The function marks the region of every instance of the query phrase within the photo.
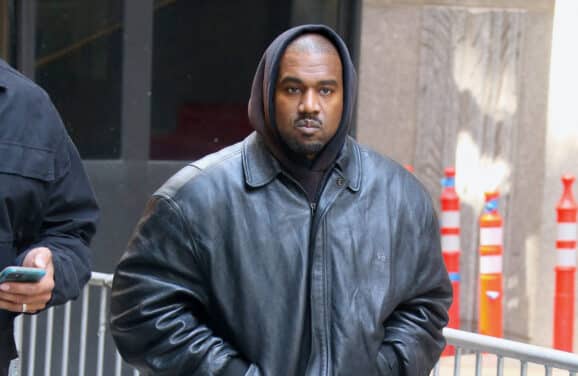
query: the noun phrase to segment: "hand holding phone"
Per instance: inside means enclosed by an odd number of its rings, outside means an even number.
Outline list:
[[[38,282],[46,273],[45,269],[29,267],[12,266],[8,266],[0,272],[0,283],[9,282]]]
[[[22,266],[10,266],[4,269],[0,274],[0,310],[6,310],[19,313],[23,312],[30,313],[35,313],[45,308],[52,297],[53,291],[55,287],[54,274],[54,265],[52,259],[52,253],[50,249],[46,247],[37,247],[28,251],[22,262]]]

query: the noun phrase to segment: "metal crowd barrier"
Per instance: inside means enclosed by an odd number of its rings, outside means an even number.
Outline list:
[[[108,332],[108,303],[112,281],[112,274],[93,272],[90,281],[84,289],[80,301],[71,302],[59,307],[53,307],[37,315],[20,315],[15,322],[15,336],[18,349],[21,356],[17,362],[14,376],[57,375],[67,376],[72,375],[120,376],[125,375],[139,376],[139,372],[123,362]],[[99,300],[91,299],[92,290],[99,290]],[[77,335],[77,343],[73,342],[73,328]],[[72,320],[73,311],[80,320]],[[59,331],[55,331],[55,326],[61,327]],[[79,324],[79,328],[74,328],[75,324]],[[58,351],[54,351],[56,343]],[[94,312],[99,312],[95,317]],[[39,330],[40,325],[44,330]]]
[[[51,308],[38,315],[26,315],[18,317],[15,324],[16,342],[22,356],[16,367],[16,376],[55,375],[138,376],[139,372],[123,362],[108,332],[108,303],[112,281],[112,274],[93,272],[90,282],[84,289],[80,301],[67,303],[63,306]],[[449,345],[455,346],[455,356],[442,358],[432,372],[432,376],[484,376],[488,375],[507,376],[512,375],[531,376],[538,375],[553,376],[564,375],[575,376],[578,372],[578,356],[574,354],[453,329],[445,328],[444,333]],[[90,297],[93,289],[101,290],[98,302]],[[519,365],[515,371],[511,366],[512,361]],[[72,317],[80,317],[79,327],[78,320],[72,320]],[[77,342],[72,344],[72,338],[77,338]],[[92,312],[99,312],[94,318]]]
[[[442,375],[473,375],[477,376],[486,375],[494,375],[501,376],[518,375],[525,376],[544,375],[548,376],[561,375],[575,376],[578,371],[578,355],[571,353],[522,343],[453,329],[445,327],[444,335],[449,345],[453,345],[455,349],[455,356],[442,358],[431,373],[435,376]],[[470,357],[468,367],[463,367],[462,360],[466,357]],[[505,367],[506,361],[509,361],[508,368]]]

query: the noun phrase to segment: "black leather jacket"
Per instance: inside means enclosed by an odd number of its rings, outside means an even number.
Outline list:
[[[111,329],[120,353],[147,374],[164,375],[206,375],[229,374],[264,375],[427,375],[444,347],[442,332],[451,298],[451,287],[441,255],[437,220],[428,195],[418,181],[402,167],[348,139],[324,189],[317,207],[311,207],[304,193],[282,170],[254,132],[246,140],[191,164],[179,172],[154,194],[132,240],[115,273],[111,306]],[[233,362],[245,362],[245,368],[227,367]]]

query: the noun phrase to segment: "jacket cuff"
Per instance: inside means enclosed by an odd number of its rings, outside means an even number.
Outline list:
[[[388,364],[390,371],[388,375],[396,376],[401,375],[401,366],[397,354],[392,346],[385,345],[381,347],[380,352],[385,359]]]
[[[224,376],[243,376],[248,371],[249,367],[242,359],[235,357],[236,358],[231,358],[227,365],[226,366],[223,373]]]

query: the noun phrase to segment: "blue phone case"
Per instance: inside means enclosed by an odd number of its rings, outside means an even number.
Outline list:
[[[9,282],[36,282],[40,280],[45,274],[45,270],[43,269],[27,267],[8,266],[0,272],[0,283]]]

